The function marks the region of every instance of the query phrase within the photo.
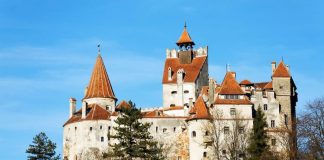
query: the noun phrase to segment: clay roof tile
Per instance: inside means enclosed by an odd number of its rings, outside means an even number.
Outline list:
[[[225,76],[220,89],[219,94],[236,94],[243,95],[244,93],[243,91],[235,79],[233,75],[233,72],[227,72]]]
[[[282,60],[274,72],[272,76],[273,77],[291,77],[289,72],[286,66],[284,64]]]

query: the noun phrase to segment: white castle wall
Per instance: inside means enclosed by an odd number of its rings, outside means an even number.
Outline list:
[[[187,103],[189,103],[189,98],[193,98],[193,101],[197,100],[196,99],[195,93],[196,95],[196,87],[195,83],[181,83],[179,84],[163,84],[163,107],[167,108],[170,107],[171,104],[173,104],[176,106],[182,106]],[[176,94],[172,94],[173,91],[176,91]],[[184,91],[189,91],[189,93],[184,93]]]

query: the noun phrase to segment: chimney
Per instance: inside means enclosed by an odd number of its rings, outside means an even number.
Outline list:
[[[182,68],[178,70],[177,73],[177,82],[178,84],[183,83],[184,76],[185,72],[184,74],[184,68],[183,70]]]
[[[80,118],[85,119],[86,117],[87,103],[88,102],[83,101],[82,104],[82,117]]]
[[[271,64],[272,70],[272,72],[273,74],[276,68],[276,62],[273,61]]]
[[[71,97],[69,100],[70,104],[70,113],[69,118],[71,118],[74,114],[76,110],[76,99]]]
[[[211,78],[209,78],[208,96],[210,97],[208,97],[209,101],[209,106],[211,106],[212,105],[214,101],[214,97],[215,85],[215,80]]]

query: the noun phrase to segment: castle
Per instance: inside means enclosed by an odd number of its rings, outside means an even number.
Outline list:
[[[277,65],[275,61],[271,63],[271,79],[267,82],[256,82],[245,80],[238,82],[236,78],[236,73],[228,70],[220,84],[208,75],[208,47],[194,48],[194,44],[185,26],[183,31],[177,43],[178,49],[167,49],[162,81],[163,89],[163,106],[159,108],[147,108],[142,110],[143,116],[142,121],[152,123],[150,130],[151,134],[165,150],[166,159],[189,159],[193,160],[208,159],[225,159],[235,152],[239,159],[244,159],[248,140],[248,135],[251,131],[256,108],[260,107],[265,114],[268,125],[267,130],[269,137],[269,145],[272,150],[279,153],[291,152],[290,143],[296,143],[291,133],[295,130],[297,93],[295,85],[288,66],[282,61]],[[119,116],[121,107],[129,106],[126,101],[118,102],[116,97],[102,58],[99,52],[89,83],[86,89],[81,108],[77,110],[76,105],[76,99],[70,97],[70,111],[69,118],[63,126],[63,157],[70,160],[89,159],[98,159],[99,155],[109,150],[109,144],[118,143],[114,140],[108,138],[107,134],[114,134],[113,126],[115,126],[114,120]]]

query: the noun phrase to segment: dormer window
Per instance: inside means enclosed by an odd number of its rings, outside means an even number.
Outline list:
[[[168,79],[169,81],[172,80],[172,72],[171,67],[168,67]]]

